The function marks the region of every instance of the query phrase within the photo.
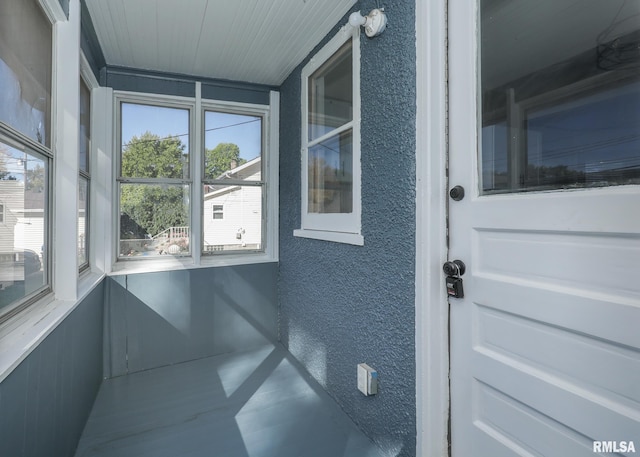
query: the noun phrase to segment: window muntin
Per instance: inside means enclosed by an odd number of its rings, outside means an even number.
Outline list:
[[[302,71],[302,125],[301,228],[293,233],[298,236],[358,244],[362,244],[360,216],[361,212],[360,153],[359,30],[345,27],[311,59]]]
[[[119,243],[118,257],[122,259],[155,257],[163,255],[186,256],[191,254],[190,203],[191,198],[190,163],[190,142],[191,108],[184,106],[162,106],[143,103],[120,102],[120,121],[119,188]]]
[[[18,145],[0,138],[0,197],[3,201],[5,217],[4,223],[0,225],[0,316],[16,308],[28,298],[48,289],[48,265],[46,259],[48,248],[48,189],[49,161],[46,156],[27,148],[20,149]]]
[[[264,113],[239,112],[231,112],[207,108],[204,112],[204,137],[203,204],[202,255],[252,251],[264,251],[265,226],[264,221],[264,209],[266,196],[263,166],[264,130]]]
[[[50,147],[51,143],[50,123],[51,117],[52,46],[52,26],[36,0],[3,0],[0,4],[0,86],[2,93],[0,100],[0,122],[4,123],[40,144]]]
[[[529,19],[535,4],[495,8],[494,2],[482,0],[481,5],[480,76],[482,137],[480,152],[480,194],[617,186],[640,183],[640,58],[637,52],[640,34],[637,17],[640,13],[640,5],[632,1],[620,6],[611,2],[598,5],[599,11],[587,16],[582,15],[582,5],[562,0],[557,3],[556,27],[564,33],[567,29],[565,23],[570,23],[572,48],[565,43],[557,47],[557,33],[553,30],[540,34],[540,22]]]

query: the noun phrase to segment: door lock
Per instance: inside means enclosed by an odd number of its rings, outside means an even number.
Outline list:
[[[461,277],[466,272],[466,265],[460,260],[456,260],[452,261],[444,262],[443,269],[444,273],[446,274],[445,283],[447,290],[448,297],[459,298],[464,298],[463,281]]]

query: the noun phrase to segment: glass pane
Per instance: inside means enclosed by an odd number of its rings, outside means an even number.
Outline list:
[[[205,186],[203,217],[203,253],[208,254],[224,253],[232,251],[263,250],[262,206],[263,202],[263,191],[262,186],[232,186]]]
[[[88,240],[87,236],[88,230],[88,195],[89,183],[85,178],[79,177],[78,208],[78,264],[81,268],[88,263]]]
[[[205,111],[205,141],[204,180],[223,180],[227,179],[240,180],[261,180],[262,130],[262,118],[257,116],[244,115],[210,111]]]
[[[50,125],[52,62],[52,26],[36,0],[1,0],[0,8],[0,120],[41,144],[50,147]]]
[[[308,213],[351,213],[353,196],[353,165],[352,142],[352,131],[348,130],[310,148],[308,154]]]
[[[309,128],[308,136],[311,141],[353,120],[353,81],[352,58],[352,43],[350,39],[329,59],[308,78],[308,96],[309,116],[308,120]]]
[[[121,125],[122,149],[121,176],[131,178],[176,178],[180,179],[189,178],[189,110],[128,103],[122,103]]]
[[[46,264],[42,254],[46,252],[47,196],[47,166],[44,160],[34,155],[17,150],[0,142],[0,202],[2,223],[0,223],[0,310],[9,305],[42,288],[46,283]]]
[[[79,169],[89,174],[89,157],[91,134],[90,124],[91,96],[90,90],[80,77],[80,120],[79,159]]]
[[[490,193],[611,186],[640,183],[640,55],[637,51],[640,46],[640,2],[593,2],[587,9],[582,3],[568,0],[546,3],[481,0],[481,74],[482,120],[481,163],[482,193]]]
[[[190,190],[188,185],[125,184],[120,184],[120,245],[119,256],[125,257],[169,255],[190,255],[189,196]]]

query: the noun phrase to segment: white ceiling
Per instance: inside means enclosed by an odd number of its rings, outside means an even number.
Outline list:
[[[125,67],[273,85],[280,85],[290,73],[309,53],[351,7],[357,0],[92,0],[85,0],[107,64]]]

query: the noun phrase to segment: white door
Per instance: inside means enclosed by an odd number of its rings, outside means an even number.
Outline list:
[[[622,455],[640,454],[640,54],[640,2],[635,0],[449,0],[449,185],[465,188],[463,200],[449,199],[449,260],[460,259],[467,265],[463,278],[464,298],[450,298],[451,430],[452,457],[549,456],[587,456],[617,452]]]

